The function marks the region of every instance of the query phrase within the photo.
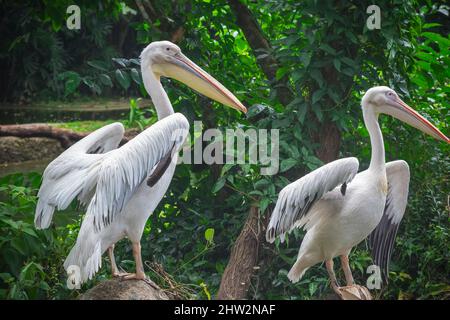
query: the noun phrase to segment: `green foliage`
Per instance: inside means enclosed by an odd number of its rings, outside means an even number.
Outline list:
[[[2,22],[0,29],[2,36],[2,44],[0,48],[0,66],[4,71],[0,77],[0,84],[4,89],[1,95],[1,100],[19,101],[26,103],[39,99],[45,100],[51,98],[64,98],[72,95],[81,83],[90,93],[101,94],[97,79],[99,74],[89,71],[86,61],[96,65],[102,63],[107,66],[111,66],[111,58],[117,55],[117,48],[109,42],[112,31],[112,25],[122,13],[122,7],[119,1],[109,0],[102,3],[96,3],[89,1],[80,1],[76,4],[82,7],[81,14],[82,28],[78,30],[70,30],[66,28],[65,23],[67,17],[66,10],[69,5],[74,4],[69,1],[40,1],[22,3],[14,2],[1,2],[0,9]],[[102,76],[104,83],[108,86],[108,80]]]
[[[40,174],[21,175],[18,174],[6,177],[0,179],[0,269],[0,298],[17,299],[38,299],[69,298],[75,295],[66,289],[62,262],[74,240],[74,232],[78,227],[70,224],[66,227],[40,231],[36,230],[33,223],[36,200],[35,194],[40,182]]]
[[[74,121],[68,122],[51,124],[59,128],[67,129],[72,130],[78,132],[91,132],[115,121],[113,120],[109,120],[105,121]]]
[[[142,131],[154,121],[154,112],[152,113],[153,117],[148,117],[148,111],[146,115],[146,110],[141,110],[138,106],[137,101],[141,100],[139,98],[138,100],[132,99],[130,101],[130,109],[129,116],[127,124],[127,126],[132,127],[138,127]],[[150,108],[149,112],[153,111]]]
[[[151,23],[138,16],[125,15],[117,2],[111,1],[97,14],[96,5],[87,5],[82,18],[87,27],[74,34],[64,29],[58,4],[27,8],[42,13],[25,15],[22,29],[16,27],[17,5],[8,4],[13,13],[5,22],[8,27],[0,55],[2,67],[8,62],[11,79],[3,81],[7,99],[16,99],[22,95],[69,99],[82,95],[113,95],[146,96],[137,58],[142,46],[154,40],[169,39],[170,31],[181,25],[185,34],[179,44],[185,54],[220,81],[250,107],[246,119],[235,111],[205,99],[176,81],[161,79],[176,111],[185,114],[190,121],[201,118],[207,128],[280,129],[280,173],[274,176],[260,176],[261,165],[179,165],[169,191],[147,223],[142,240],[143,259],[159,263],[177,282],[185,284],[195,298],[210,299],[217,292],[230,250],[244,223],[250,206],[258,206],[261,212],[269,213],[281,188],[322,164],[317,155],[319,145],[313,137],[319,126],[336,124],[341,136],[340,156],[358,155],[363,170],[370,161],[370,146],[367,132],[362,123],[360,100],[365,90],[375,85],[388,85],[397,90],[405,101],[433,121],[444,132],[448,131],[449,109],[449,41],[443,5],[426,1],[380,1],[383,28],[371,31],[365,27],[366,9],[372,1],[243,1],[253,13],[273,47],[267,52],[253,52],[236,22],[236,18],[225,0],[216,1],[212,8],[210,1],[175,1],[170,7],[155,1],[155,8],[162,18]],[[410,196],[406,215],[399,231],[391,267],[391,282],[376,296],[386,299],[449,299],[449,238],[448,197],[449,148],[388,117],[380,117],[387,153],[387,160],[404,159],[410,164],[412,175]],[[2,241],[0,245],[0,296],[11,298],[64,298],[78,295],[66,289],[62,263],[76,237],[79,221],[69,215],[70,224],[58,222],[48,231],[34,231],[32,218],[39,175],[17,176],[1,180],[0,226]],[[324,266],[313,266],[298,284],[292,285],[285,276],[295,260],[304,232],[296,229],[283,244],[263,244],[257,271],[253,277],[249,299],[312,299],[325,296],[330,292],[327,274]],[[260,68],[260,60],[272,54],[280,65],[275,74],[278,81],[284,81],[292,96],[289,103],[283,104]],[[352,252],[350,261],[357,283],[365,283],[371,259],[366,244],[362,244]],[[155,120],[155,114],[137,107],[137,99],[132,98],[125,126],[143,129]],[[129,244],[123,240],[116,246],[117,260],[124,269],[134,268]],[[110,38],[119,27],[118,18],[129,22],[126,45],[111,45]],[[109,276],[105,266],[93,281],[85,285],[84,289]],[[73,122],[68,128],[96,129],[99,124],[85,125]],[[161,274],[150,268],[151,278],[164,286]]]

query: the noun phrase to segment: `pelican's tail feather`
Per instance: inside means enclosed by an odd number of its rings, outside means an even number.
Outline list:
[[[297,261],[292,267],[287,275],[289,280],[294,283],[298,282],[303,276],[305,272],[310,268],[308,267],[303,267],[305,266],[301,264],[299,260],[297,260]]]
[[[68,269],[71,268],[75,268],[75,270],[79,270],[79,276],[80,284],[92,279],[101,267],[102,263],[102,255],[105,250],[102,244],[100,233],[96,233],[92,230],[87,230],[88,229],[92,229],[91,217],[86,217],[81,227],[76,243],[70,252],[64,263],[64,268],[69,274],[75,271]]]
[[[81,284],[93,278],[93,277],[98,271],[101,267],[102,261],[101,242],[100,241],[88,252],[82,252],[79,245],[77,244],[74,246],[66,259],[64,263],[64,267],[68,273],[75,272],[72,270],[79,270],[80,273],[79,278]],[[77,269],[71,269],[75,267]]]

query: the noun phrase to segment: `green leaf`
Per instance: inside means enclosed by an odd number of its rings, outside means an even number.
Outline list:
[[[269,198],[264,198],[260,200],[259,204],[259,208],[261,213],[265,212],[265,211],[270,203],[271,202]]]
[[[322,89],[315,91],[312,96],[312,104],[314,104],[320,100],[326,93],[326,91],[323,87]]]
[[[50,291],[51,289],[47,282],[43,281],[41,281],[39,285],[39,288],[45,291]]]
[[[353,77],[354,74],[353,69],[349,68],[345,68],[342,70],[342,74],[343,73],[348,76],[351,77]]]
[[[311,59],[311,54],[306,53],[302,53],[301,55],[300,53],[300,60],[303,64],[304,68],[307,68],[309,66]]]
[[[429,39],[438,43],[440,45],[438,46],[446,47],[450,47],[450,40],[444,37],[439,34],[431,32],[423,32],[422,35],[423,36]]]
[[[107,86],[112,87],[113,85],[111,78],[110,79],[109,75],[105,74],[101,74],[99,78],[100,78],[100,82],[104,85]]]
[[[29,228],[24,228],[23,231],[24,232],[30,235],[31,236],[38,238],[36,237],[38,237],[34,230]]]
[[[271,182],[265,179],[262,179],[258,181],[254,184],[254,188],[258,190],[262,190],[268,187],[271,183]]]
[[[229,164],[224,164],[224,166],[222,168],[221,172],[221,176],[225,175],[229,170],[235,166],[235,164],[231,164],[227,163]]]
[[[433,55],[425,52],[418,52],[416,55],[416,57],[420,58],[422,60],[433,63],[434,62],[434,58]]]
[[[95,94],[101,94],[101,89],[99,85],[91,79],[86,77],[82,79],[83,83],[87,85]]]
[[[290,158],[289,158],[281,161],[280,167],[280,171],[281,173],[286,171],[290,169],[296,165],[297,164],[297,160]]]
[[[213,191],[211,192],[215,193],[222,189],[225,184],[226,180],[225,177],[220,177],[216,182],[213,188]]]
[[[421,27],[424,29],[428,29],[441,26],[441,24],[437,23],[426,23]]]
[[[320,122],[324,121],[323,120],[323,113],[321,108],[320,105],[315,105],[312,109],[312,110],[317,117]]]
[[[71,94],[74,93],[79,86],[81,81],[81,78],[79,74],[75,72],[67,72],[62,76],[65,77],[67,79],[65,83],[65,89],[64,96],[66,96],[66,97]]]
[[[336,57],[333,61],[334,67],[335,65],[336,70],[340,72],[341,70],[341,61],[337,58]]]
[[[121,58],[112,58],[112,60],[121,66],[125,68],[126,68],[129,63],[127,59]]]
[[[10,219],[4,219],[6,220],[2,220],[2,222],[7,224],[14,229],[19,229],[19,224],[16,222]]]
[[[209,228],[205,230],[205,232],[204,236],[207,242],[211,244],[212,243],[213,243],[214,234],[215,232],[214,228]]]
[[[208,289],[206,284],[203,281],[200,285],[203,290],[203,291],[207,297],[208,300],[211,300],[211,295]]]
[[[318,287],[318,283],[313,281],[309,283],[309,292],[310,296],[313,296],[315,292],[316,292]]]
[[[320,45],[320,49],[321,49],[326,52],[332,55],[335,55],[336,53],[335,49],[330,46],[327,44],[324,43]]]
[[[276,74],[276,79],[279,80],[284,77],[286,73],[290,71],[290,69],[286,67],[279,67],[281,68],[277,69]]]
[[[120,70],[116,70],[115,75],[117,80],[124,90],[127,90],[130,86],[130,78],[128,74],[124,71]]]
[[[343,57],[341,58],[342,62],[343,62],[349,66],[354,68],[355,66],[356,68],[356,62],[353,60],[347,57]]]
[[[133,58],[128,60],[130,61],[129,62],[138,66],[140,66],[140,62],[139,59]]]
[[[315,69],[314,68],[311,72],[311,77],[318,83],[320,87],[322,87],[324,82],[323,77],[320,71],[321,70]]]
[[[135,83],[139,84],[138,85],[142,84],[142,81],[139,73],[137,69],[136,68],[132,68],[131,71],[131,77]]]
[[[307,104],[305,103],[304,103],[299,107],[298,111],[298,115],[297,117],[300,123],[303,124],[305,120],[306,115],[308,108]]]
[[[14,281],[14,277],[11,274],[7,273],[0,273],[0,279],[1,279],[6,283],[12,282]]]
[[[102,71],[106,72],[110,71],[108,69],[108,65],[103,61],[98,60],[94,60],[92,61],[87,61],[87,64],[97,69]]]

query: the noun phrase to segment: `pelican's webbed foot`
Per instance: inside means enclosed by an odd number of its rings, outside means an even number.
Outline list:
[[[338,296],[339,295],[342,300],[372,300],[372,297],[369,291],[366,287],[354,284],[354,285],[342,287],[338,287],[337,289],[339,292]]]

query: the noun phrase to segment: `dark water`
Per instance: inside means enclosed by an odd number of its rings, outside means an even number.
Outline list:
[[[31,172],[35,172],[42,173],[46,167],[54,158],[50,158],[48,159],[33,160],[14,163],[0,164],[0,177],[6,176],[12,174],[19,173],[23,173],[23,174]]]
[[[54,108],[15,106],[2,106],[0,109],[0,124],[42,123],[63,122],[77,121],[96,120],[123,119],[128,117],[129,110],[125,108],[104,109],[100,108],[80,110],[71,110],[64,109],[58,110]],[[42,173],[45,168],[52,159],[44,159],[40,160],[27,161],[16,163],[0,164],[0,177],[16,173],[38,172]]]
[[[19,107],[12,108],[6,107],[2,107],[0,110],[0,124],[17,124],[38,122],[67,122],[72,121],[95,120],[120,119],[126,118],[129,112],[128,110],[119,109],[107,110],[84,110],[82,111],[60,110],[39,108]]]

